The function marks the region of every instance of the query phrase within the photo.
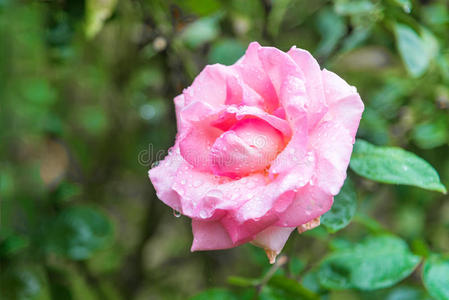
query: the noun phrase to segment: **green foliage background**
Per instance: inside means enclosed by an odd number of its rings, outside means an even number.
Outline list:
[[[449,299],[449,201],[435,171],[440,175],[442,184],[449,187],[449,2],[445,0],[241,0],[79,0],[30,1],[0,0],[0,191],[1,217],[0,240],[0,299],[231,299]],[[333,210],[322,219],[325,225],[301,235],[293,234],[283,252],[285,256],[272,268],[261,250],[248,244],[231,250],[193,253],[189,251],[192,238],[189,219],[175,218],[171,210],[159,202],[147,177],[148,170],[172,144],[176,133],[172,99],[209,63],[233,64],[252,40],[287,50],[293,45],[310,50],[322,66],[336,72],[359,90],[366,107],[358,134],[359,139],[348,174],[351,179],[336,198]],[[364,141],[381,147],[390,146],[401,147],[430,163],[435,169],[413,155],[393,148],[377,148]]]

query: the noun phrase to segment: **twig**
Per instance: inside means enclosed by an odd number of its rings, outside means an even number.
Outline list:
[[[283,255],[279,257],[274,264],[270,269],[260,281],[257,285],[256,288],[259,293],[261,290],[268,282],[276,272],[278,269],[285,265],[288,261],[288,260],[287,256]]]

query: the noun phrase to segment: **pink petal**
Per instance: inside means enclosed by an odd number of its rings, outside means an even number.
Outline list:
[[[179,152],[179,146],[176,144],[174,145],[171,151],[159,165],[149,170],[149,177],[155,188],[158,198],[166,204],[174,209],[179,210],[181,207],[181,199],[178,193],[173,190],[172,184],[175,179],[178,168],[183,162],[183,160]]]
[[[269,114],[258,107],[242,105],[238,107],[233,106],[229,106],[221,111],[218,116],[216,120],[212,122],[212,125],[223,130],[228,130],[238,121],[247,118],[255,117],[259,119],[263,120],[279,131],[284,135],[286,141],[291,137],[292,133],[290,126],[285,119],[285,111],[283,117],[278,116]],[[280,109],[278,113],[282,116],[282,112]]]
[[[316,184],[320,186],[323,190],[335,196],[339,191],[346,177],[346,172],[352,151],[354,139],[344,127],[333,120],[327,122],[325,121],[321,122],[313,132],[310,137],[310,145],[314,152],[316,157],[316,167],[315,176]]]
[[[323,75],[323,80],[326,99],[327,103],[331,105],[340,99],[356,93],[355,87],[351,86],[344,80],[340,77],[334,73],[325,69],[322,71]]]
[[[284,147],[282,134],[266,122],[259,119],[246,119],[239,122],[221,135],[215,142],[211,150],[211,155],[212,167],[214,174],[228,176],[233,178],[246,176],[247,174],[264,170],[276,156],[279,151]]]
[[[322,73],[319,64],[308,51],[294,47],[293,47],[287,52],[296,63],[303,73],[308,97],[307,107],[309,114],[314,115],[310,117],[310,123],[309,125],[312,129],[315,125],[322,117],[326,111],[326,104],[323,86]]]
[[[183,91],[185,97],[186,105],[196,101],[203,102],[215,107],[225,104],[228,97],[228,83],[230,83],[233,94],[229,95],[230,100],[232,103],[232,96],[241,95],[241,87],[235,84],[235,80],[231,80],[234,76],[232,69],[222,65],[216,64],[214,65],[207,65],[195,79],[190,87]]]
[[[185,99],[183,94],[179,95],[174,98],[175,108],[177,124],[178,133],[179,132],[183,129],[182,128],[180,113],[183,108],[184,108],[185,104]]]
[[[266,214],[260,218],[256,219],[250,219],[242,223],[240,223],[235,219],[233,215],[227,214],[221,221],[221,222],[228,233],[232,241],[236,244],[240,244],[248,242],[254,239],[255,235],[262,231],[266,228],[274,224],[277,220],[277,216],[273,214]]]
[[[364,105],[359,95],[360,94],[351,94],[332,103],[329,108],[329,116],[325,116],[324,119],[331,119],[341,124],[348,132],[350,136],[355,137],[360,121],[364,109]]]
[[[218,220],[222,215],[221,211],[237,211],[239,207],[258,191],[263,191],[265,184],[264,176],[260,174],[253,174],[241,179],[236,180],[223,176],[213,176],[206,172],[199,171],[189,164],[185,162],[179,166],[176,174],[176,178],[171,183],[173,188],[178,194],[182,196],[182,210],[183,214],[191,218],[200,219],[204,220],[209,219]]]
[[[258,233],[255,237],[251,242],[257,246],[267,250],[273,251],[277,254],[279,254],[283,248],[289,237],[291,233],[296,227],[285,227],[271,226]]]
[[[294,199],[291,204],[280,217],[279,221],[275,224],[276,226],[291,227],[296,227],[309,222],[327,212],[331,208],[333,201],[333,196],[325,192],[316,186],[310,184],[297,191]]]
[[[183,137],[179,138],[179,142],[180,152],[182,156],[186,161],[199,170],[206,171],[211,171],[210,150],[215,141],[223,131],[209,125],[207,122],[198,122],[195,127],[192,126],[187,133],[184,133]]]
[[[264,103],[265,107],[264,109],[270,112],[274,110],[279,106],[276,93],[269,78],[264,71],[262,64],[259,58],[258,52],[262,47],[257,42],[253,42],[249,45],[245,54],[232,68],[238,72],[245,83],[265,99]]]
[[[236,245],[232,243],[232,242],[228,234],[219,221],[208,221],[192,220],[192,229],[194,237],[192,246],[191,251],[211,250],[224,249],[235,247]]]

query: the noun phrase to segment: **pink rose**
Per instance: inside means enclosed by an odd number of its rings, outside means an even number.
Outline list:
[[[272,47],[261,47],[256,41],[249,45],[244,56],[232,66],[207,65],[190,86],[174,99],[176,111],[178,132],[175,144],[167,156],[160,164],[149,171],[149,175],[160,199],[170,207],[191,218],[194,238],[191,251],[231,248],[249,242],[265,249],[271,263],[282,249],[292,231],[297,228],[300,233],[319,225],[319,217],[329,210],[346,177],[346,171],[350,158],[356,133],[364,106],[356,89],[332,72],[321,69],[309,52],[293,47],[286,53]]]

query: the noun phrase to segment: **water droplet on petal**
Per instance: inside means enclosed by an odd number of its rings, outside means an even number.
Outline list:
[[[151,168],[157,167],[160,163],[160,161],[156,161],[152,163]]]
[[[208,217],[208,215],[207,211],[203,210],[200,210],[199,215],[200,213],[200,217],[204,219]]]
[[[202,185],[202,180],[198,179],[196,179],[195,181],[194,179],[193,186],[194,187],[196,188]]]
[[[211,189],[213,190],[208,191],[206,195],[206,197],[211,197],[221,199],[223,198],[223,193],[219,190],[215,189]]]
[[[181,217],[181,212],[177,210],[173,209],[173,215],[177,218]]]

